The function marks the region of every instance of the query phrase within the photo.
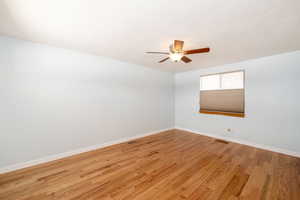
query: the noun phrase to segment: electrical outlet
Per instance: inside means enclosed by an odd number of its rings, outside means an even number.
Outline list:
[[[231,135],[232,131],[232,129],[230,128],[225,128],[225,131],[223,131],[222,135],[225,137],[229,135]]]

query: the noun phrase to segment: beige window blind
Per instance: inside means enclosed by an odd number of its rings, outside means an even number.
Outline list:
[[[229,72],[210,75],[202,76],[200,78],[200,113],[213,114],[221,114],[225,115],[234,116],[244,117],[244,112],[245,114],[244,107],[245,107],[244,100],[245,102],[244,95],[244,71],[236,71],[234,72]]]

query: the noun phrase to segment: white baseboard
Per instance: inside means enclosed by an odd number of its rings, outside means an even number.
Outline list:
[[[168,129],[164,129],[151,132],[134,136],[130,137],[127,137],[112,141],[104,143],[86,147],[66,152],[48,156],[41,158],[24,162],[0,168],[0,174],[9,172],[25,168],[44,163],[52,161],[71,156],[77,154],[86,152],[94,150],[112,145],[117,144],[136,139],[147,136],[166,131],[175,129],[173,128],[166,128]]]
[[[253,143],[243,140],[231,138],[219,136],[212,134],[205,133],[189,129],[179,127],[175,127],[175,129],[176,129],[202,135],[218,139],[221,139],[227,141],[241,144],[254,147],[257,148],[266,150],[283,154],[296,157],[300,157],[300,152],[296,152],[284,149],[279,148],[266,145]]]
[[[127,137],[112,141],[104,143],[86,147],[66,152],[48,156],[41,158],[12,165],[0,168],[0,174],[9,172],[17,170],[48,162],[56,160],[74,155],[94,150],[112,145],[117,144],[136,139],[147,136],[166,131],[176,129],[194,133],[210,137],[224,140],[245,145],[250,146],[257,148],[275,152],[284,154],[296,157],[300,157],[300,152],[296,152],[288,150],[270,146],[260,144],[252,143],[247,141],[219,136],[212,134],[205,133],[189,129],[178,127],[174,127],[176,128],[169,128],[155,131],[151,132],[130,137]]]

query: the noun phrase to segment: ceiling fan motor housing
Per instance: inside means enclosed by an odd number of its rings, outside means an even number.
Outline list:
[[[160,63],[164,62],[170,58],[173,62],[179,62],[180,60],[186,63],[192,62],[192,60],[186,56],[185,55],[202,53],[206,53],[210,51],[210,49],[209,48],[205,48],[189,50],[184,51],[183,49],[184,41],[176,40],[174,40],[173,45],[172,43],[169,47],[169,53],[165,52],[148,52],[146,53],[164,54],[169,54],[169,57],[165,58],[158,63]]]

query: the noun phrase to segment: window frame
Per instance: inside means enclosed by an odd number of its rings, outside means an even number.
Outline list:
[[[209,91],[207,90],[201,90],[201,77],[203,77],[215,75],[219,75],[231,73],[238,72],[243,72],[243,88],[234,88],[237,89],[245,89],[245,70],[243,69],[239,70],[237,70],[225,72],[215,73],[210,74],[200,75],[200,85],[199,83],[200,90],[198,91]],[[220,88],[221,88],[222,84],[222,76],[219,76],[219,80]],[[216,90],[231,90],[231,89],[213,89]]]
[[[201,90],[201,77],[209,76],[214,75],[220,75],[230,73],[239,72],[243,72],[243,88],[238,88],[244,90],[244,103],[243,108],[244,112],[243,113],[231,112],[215,111],[201,110],[200,103],[199,106],[199,113],[204,114],[208,114],[219,115],[244,118],[245,116],[245,69],[240,69],[236,70],[228,71],[223,72],[215,73],[200,75],[199,93],[199,101],[200,99],[201,91],[210,91],[208,90]],[[221,88],[222,84],[222,76],[219,76],[220,82],[220,88]],[[232,90],[232,89],[213,89],[216,90]]]

